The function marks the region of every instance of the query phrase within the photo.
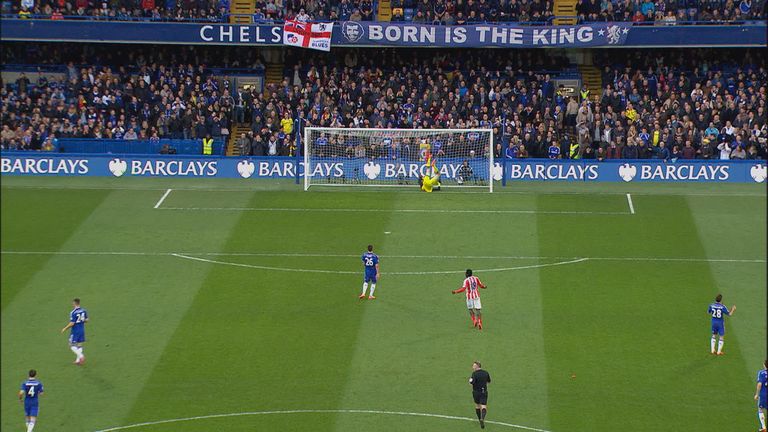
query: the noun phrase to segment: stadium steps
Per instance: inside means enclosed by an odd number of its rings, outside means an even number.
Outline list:
[[[390,0],[379,0],[377,10],[377,21],[384,21],[388,22],[391,21],[392,13],[392,9]]]
[[[555,0],[553,8],[553,13],[555,17],[553,21],[553,25],[573,25],[577,24],[576,13],[576,8],[577,0]]]
[[[237,124],[233,125],[227,146],[226,151],[226,156],[235,156],[239,155],[235,146],[238,139],[242,133],[246,133],[250,131],[250,126],[243,124]]]
[[[266,67],[265,78],[266,84],[277,84],[281,83],[284,77],[284,64],[280,63],[268,63]]]
[[[232,24],[250,24],[252,16],[255,10],[255,0],[232,0],[230,7],[230,13],[229,22]]]
[[[587,85],[590,91],[590,95],[593,100],[598,101],[602,96],[602,76],[599,69],[592,65],[579,65],[579,71],[581,75],[583,83]]]

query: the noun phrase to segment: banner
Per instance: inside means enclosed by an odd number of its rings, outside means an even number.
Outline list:
[[[574,26],[530,26],[515,24],[478,24],[459,26],[438,26],[410,23],[364,22],[351,21],[333,24],[331,43],[335,46],[375,46],[485,48],[572,47],[620,46],[667,47],[703,46],[716,47],[764,47],[766,43],[766,26],[764,22],[741,25],[632,26],[632,23],[599,23]],[[284,44],[283,24],[223,24],[93,21],[72,20],[2,19],[1,41],[29,41],[175,44],[275,46]]]
[[[169,156],[151,157],[127,155],[90,155],[50,154],[19,152],[3,152],[0,165],[1,175],[42,176],[164,177],[229,178],[255,179],[266,178],[294,179],[296,175],[304,176],[304,162],[297,164],[295,158],[283,157],[261,158]],[[504,160],[495,163],[491,175],[494,180],[517,181],[620,182],[721,182],[764,183],[768,175],[765,161],[679,161],[675,162],[651,161],[594,161]],[[319,159],[312,166],[312,175],[342,182],[367,179],[399,181],[403,179],[415,180],[418,175],[426,173],[427,167],[419,161],[332,159]],[[463,159],[442,159],[437,162],[442,178],[446,180],[456,179]],[[487,161],[480,158],[468,161],[476,174],[487,172]]]
[[[609,160],[600,162],[580,160],[573,161],[569,160],[555,161],[541,160],[515,161],[505,160],[504,172],[507,181],[564,181],[637,182],[719,182],[764,183],[767,176],[765,161],[686,161],[666,162],[658,160]]]
[[[85,176],[127,177],[133,176],[152,177],[242,178],[295,178],[296,174],[304,176],[304,162],[296,163],[296,159],[291,157],[242,158],[230,157],[174,156],[111,155],[69,154],[51,154],[20,152],[3,152],[0,171],[4,175]],[[333,159],[319,159],[313,164],[312,175],[342,182],[369,179],[398,181],[405,178],[415,181],[419,175],[427,175],[428,168],[421,161],[404,161]],[[438,167],[444,179],[455,179],[464,159],[446,159],[439,162]],[[487,161],[482,159],[469,160],[470,165],[476,173],[487,171]]]
[[[285,22],[283,33],[283,45],[294,46],[313,49],[324,51],[330,51],[331,47],[331,37],[333,26],[331,23],[312,23],[290,20]]]
[[[340,24],[341,31],[334,34],[334,43],[343,44],[353,44],[367,46],[421,46],[444,47],[499,47],[503,48],[542,47],[577,47],[620,46],[624,44],[632,27],[632,23],[601,23],[573,26],[531,26],[486,24],[480,25],[446,26],[400,23],[367,22],[347,21]]]

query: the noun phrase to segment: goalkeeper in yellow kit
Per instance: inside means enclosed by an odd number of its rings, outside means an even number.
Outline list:
[[[431,176],[429,175],[420,176],[419,181],[420,188],[422,191],[430,193],[434,190],[439,191],[441,186],[440,181],[440,173],[436,166],[436,160],[429,154],[427,154],[427,161],[426,165],[431,167]]]

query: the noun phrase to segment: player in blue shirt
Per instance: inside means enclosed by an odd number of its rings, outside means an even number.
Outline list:
[[[768,360],[765,360],[763,369],[758,372],[757,379],[756,391],[754,398],[758,403],[758,417],[760,424],[760,432],[767,432],[766,425],[766,413],[768,410]]]
[[[716,302],[709,305],[708,313],[711,317],[711,330],[712,334],[711,339],[711,354],[723,355],[724,335],[725,334],[724,323],[725,316],[732,316],[736,309],[735,304],[730,310],[721,303],[723,295],[719,294],[716,297]],[[717,351],[715,353],[715,345],[717,340],[717,336],[719,336],[719,341]]]
[[[373,251],[373,245],[368,245],[367,250],[361,257],[365,269],[364,276],[364,281],[361,295],[359,297],[360,299],[364,299],[366,295],[366,291],[370,283],[370,291],[368,299],[375,299],[374,293],[379,275],[379,258]]]
[[[80,306],[80,299],[76,297],[73,301],[73,309],[70,314],[70,318],[68,323],[61,331],[62,334],[71,328],[69,339],[70,349],[75,353],[76,357],[74,364],[81,365],[85,362],[85,358],[83,354],[83,349],[82,345],[85,341],[85,323],[88,322],[88,316],[87,311]]]
[[[27,432],[32,432],[35,425],[39,410],[39,397],[43,392],[43,384],[36,379],[37,372],[33,368],[29,373],[28,379],[22,383],[18,396],[19,396],[19,401],[24,405],[26,428],[27,426]]]

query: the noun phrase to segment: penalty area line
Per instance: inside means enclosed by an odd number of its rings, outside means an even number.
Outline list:
[[[233,262],[216,260],[204,258],[178,253],[171,254],[171,256],[189,260],[207,263],[263,270],[306,273],[345,274],[359,274],[359,271],[331,270],[291,268],[267,266]],[[475,272],[498,272],[540,268],[572,264],[583,262],[590,258],[579,258],[573,260],[550,263],[500,268],[482,269],[476,269]],[[465,270],[449,270],[447,271],[423,271],[401,272],[382,272],[382,275],[388,276],[409,275],[426,275],[449,274],[460,274]]]
[[[164,201],[168,196],[171,192],[173,190],[169,188],[166,191],[162,196],[157,202],[154,207],[154,209],[159,209],[162,204]]]
[[[316,410],[304,409],[298,410],[260,411],[197,416],[184,418],[169,419],[139,423],[129,425],[112,427],[95,431],[96,432],[112,432],[164,424],[186,422],[201,420],[235,417],[273,415],[306,414],[368,414],[434,418],[461,421],[475,422],[478,420],[474,418],[428,413],[393,411],[354,409],[320,409]],[[505,422],[489,420],[486,420],[485,423],[513,429],[524,430],[534,432],[553,432],[548,430]]]

